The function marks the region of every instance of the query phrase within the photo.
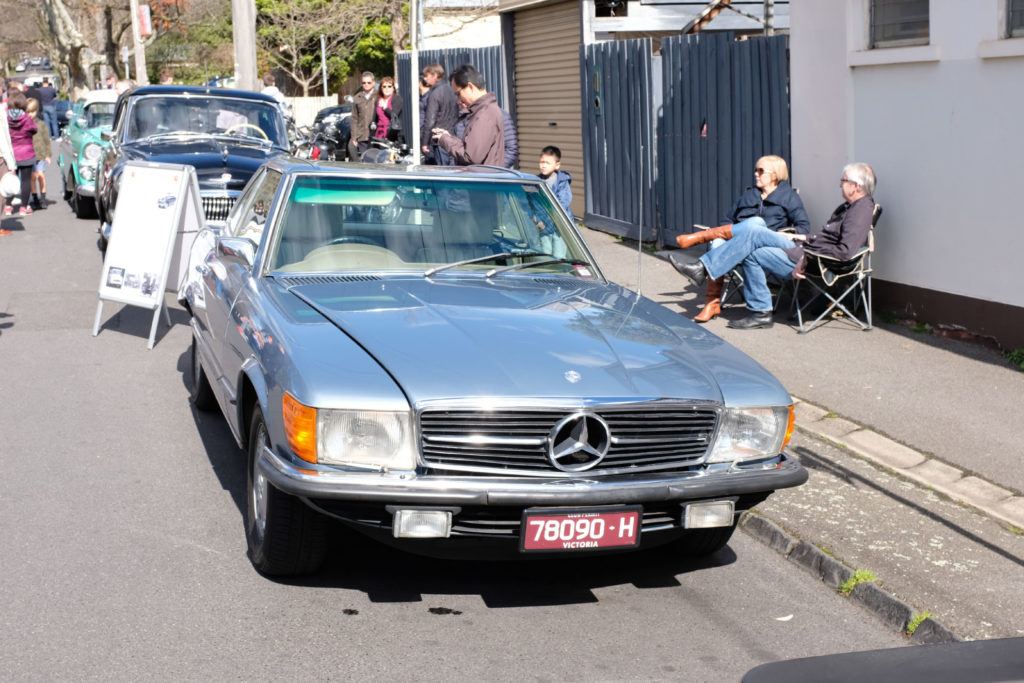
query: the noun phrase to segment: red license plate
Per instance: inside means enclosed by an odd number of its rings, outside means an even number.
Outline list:
[[[570,552],[606,548],[635,547],[639,545],[641,506],[618,506],[602,508],[580,508],[532,509],[524,511],[521,528],[522,552],[551,551]]]

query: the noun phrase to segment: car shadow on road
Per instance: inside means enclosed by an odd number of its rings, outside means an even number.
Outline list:
[[[285,584],[361,591],[374,603],[424,602],[424,596],[479,595],[487,607],[498,608],[599,603],[598,589],[630,584],[638,588],[679,587],[678,575],[729,565],[738,559],[729,546],[712,555],[701,558],[686,557],[671,545],[628,553],[557,558],[522,558],[485,560],[443,559],[408,553],[377,542],[338,523],[332,529],[327,560],[319,574],[281,582]],[[430,601],[439,603],[438,610],[444,610],[443,598],[431,597]]]
[[[246,462],[246,454],[236,443],[224,417],[220,410],[200,411],[190,402],[190,408],[196,429],[212,469],[222,487],[230,496],[240,514],[239,533],[244,533]],[[184,398],[189,395],[190,350],[186,348],[178,358],[176,368],[180,372]]]

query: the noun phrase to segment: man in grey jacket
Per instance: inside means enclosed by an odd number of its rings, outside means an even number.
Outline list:
[[[350,161],[360,161],[362,153],[369,148],[370,132],[370,124],[374,119],[376,102],[375,91],[375,77],[370,71],[364,71],[361,77],[361,90],[354,97],[351,110],[350,123],[351,134],[348,149]]]
[[[486,91],[484,77],[471,65],[466,64],[458,68],[451,76],[452,88],[461,102],[467,105],[469,113],[464,134],[461,139],[442,128],[436,127],[431,131],[440,148],[450,154],[458,166],[481,164],[503,167],[505,159],[504,117],[494,95]]]

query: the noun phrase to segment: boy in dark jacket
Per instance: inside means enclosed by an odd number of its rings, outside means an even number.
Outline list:
[[[572,221],[576,222],[571,208],[572,196],[571,186],[572,178],[568,172],[560,170],[561,153],[559,148],[554,146],[547,146],[541,151],[539,163],[539,177],[545,181]]]

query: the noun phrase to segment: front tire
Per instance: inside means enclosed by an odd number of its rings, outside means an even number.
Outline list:
[[[93,218],[96,213],[95,199],[84,197],[77,192],[77,190],[73,189],[71,199],[72,207],[77,218],[84,219]]]
[[[250,431],[247,476],[247,502],[246,527],[249,556],[253,565],[262,575],[281,576],[315,573],[321,566],[325,555],[327,530],[326,520],[299,500],[276,489],[256,465],[260,453],[269,446],[269,437],[261,408],[257,405],[253,408]]]
[[[190,399],[197,409],[203,411],[210,411],[217,407],[216,399],[211,386],[200,362],[197,341],[193,335],[190,351]]]

